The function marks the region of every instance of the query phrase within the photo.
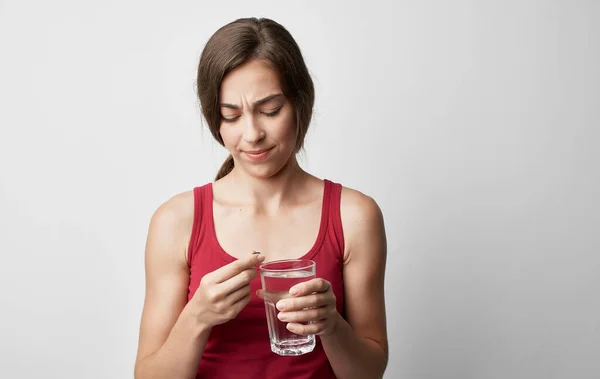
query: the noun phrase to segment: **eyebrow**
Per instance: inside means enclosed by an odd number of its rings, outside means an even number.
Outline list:
[[[256,101],[253,104],[254,107],[259,106],[272,100],[279,97],[281,97],[284,95],[281,93],[276,93],[278,94],[273,94]],[[220,107],[228,108],[233,109],[239,109],[241,108],[237,105],[226,103],[220,103]]]

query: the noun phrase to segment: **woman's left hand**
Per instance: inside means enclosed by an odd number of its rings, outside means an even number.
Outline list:
[[[336,308],[336,298],[329,282],[321,278],[317,278],[304,282],[300,283],[292,287],[289,292],[292,297],[278,301],[275,306],[279,311],[278,318],[283,322],[287,322],[287,329],[294,333],[304,335],[318,335],[323,336],[333,332],[341,317]]]

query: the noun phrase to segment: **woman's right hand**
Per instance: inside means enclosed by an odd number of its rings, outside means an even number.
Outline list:
[[[265,257],[259,254],[252,254],[245,258],[237,260],[218,269],[204,276],[191,300],[192,310],[199,324],[208,329],[226,322],[236,317],[249,302],[251,298],[251,290],[250,283],[258,274],[256,265],[264,261]]]

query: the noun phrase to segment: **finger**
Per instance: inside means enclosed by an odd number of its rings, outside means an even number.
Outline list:
[[[221,283],[231,278],[245,270],[252,268],[256,268],[255,266],[265,260],[265,256],[257,254],[250,254],[249,256],[239,259],[216,270],[212,272],[211,276],[214,283]]]
[[[248,295],[250,294],[251,290],[250,284],[248,284],[244,286],[229,294],[226,298],[227,303],[232,304],[232,305],[236,303],[244,298]]]
[[[236,314],[238,313],[250,302],[251,298],[251,294],[249,293],[246,294],[246,295],[242,297],[236,302],[232,305],[232,308],[235,310]]]
[[[285,326],[288,330],[296,334],[303,335],[317,335],[322,332],[325,328],[325,321],[320,320],[320,321],[313,322],[307,325],[296,323],[289,323]]]
[[[326,292],[330,288],[330,284],[327,280],[320,278],[316,278],[305,282],[300,283],[290,288],[289,293],[293,296],[303,296],[317,292]]]
[[[298,297],[284,299],[277,302],[276,306],[278,310],[283,311],[290,311],[301,310],[309,308],[314,308],[336,303],[335,302],[335,298],[332,298],[332,296],[326,293],[316,293],[309,295]]]
[[[246,285],[251,281],[257,277],[258,273],[255,268],[251,268],[243,271],[231,278],[217,285],[218,291],[225,294],[228,294]]]
[[[256,291],[257,298],[258,296],[259,298],[264,300],[264,290],[260,289]]]
[[[311,309],[292,312],[279,312],[277,316],[280,321],[284,322],[303,323],[313,321],[318,321],[324,319],[326,319],[331,312],[325,307]]]

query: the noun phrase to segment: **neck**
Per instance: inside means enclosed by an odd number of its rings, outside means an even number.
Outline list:
[[[309,174],[304,171],[299,165],[294,155],[287,164],[276,174],[268,178],[260,178],[251,176],[242,170],[234,168],[229,175],[232,186],[235,190],[237,199],[246,204],[250,204],[260,208],[273,209],[277,209],[284,203],[291,198],[300,190],[302,190],[301,184]]]

